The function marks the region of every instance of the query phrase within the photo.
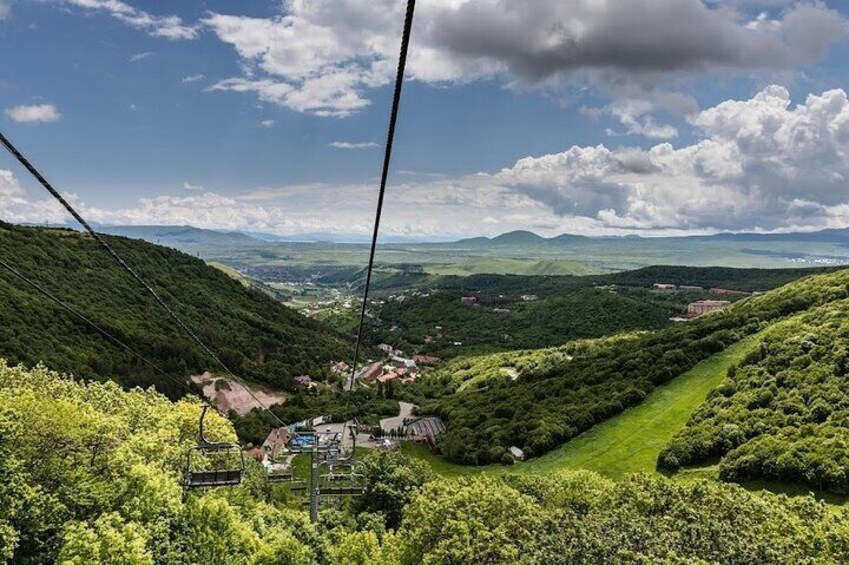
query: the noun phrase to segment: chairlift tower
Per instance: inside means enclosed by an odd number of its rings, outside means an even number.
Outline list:
[[[356,472],[356,462],[354,450],[356,445],[357,424],[344,427],[351,434],[352,440],[351,452],[347,456],[342,457],[344,450],[344,434],[315,432],[297,433],[290,441],[290,453],[310,455],[310,479],[306,489],[309,497],[307,503],[310,509],[310,519],[313,524],[317,521],[322,497],[361,496],[364,491],[362,474]],[[328,472],[323,472],[322,467],[326,467]],[[342,484],[325,484],[336,482]]]

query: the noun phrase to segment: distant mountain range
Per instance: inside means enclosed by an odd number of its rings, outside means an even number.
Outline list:
[[[411,237],[382,236],[380,242],[388,244],[441,244],[471,246],[502,246],[520,247],[544,245],[555,246],[578,243],[643,240],[647,242],[656,241],[671,241],[758,242],[762,243],[773,242],[828,243],[849,246],[849,229],[827,229],[813,232],[799,232],[766,234],[762,233],[736,233],[726,232],[710,235],[677,236],[671,237],[645,237],[637,235],[615,236],[587,236],[564,234],[549,238],[524,230],[510,231],[494,237],[476,237],[450,241]],[[286,235],[278,235],[260,232],[248,232],[204,229],[191,226],[120,226],[96,225],[96,229],[104,233],[128,237],[166,245],[212,244],[227,245],[253,245],[265,243],[344,243],[361,244],[370,242],[370,236],[351,234],[331,234],[318,232]],[[74,228],[78,226],[62,226]]]
[[[579,242],[627,240],[659,241],[682,240],[692,241],[698,240],[742,242],[799,242],[849,244],[849,229],[829,229],[813,232],[800,232],[767,234],[761,233],[733,233],[727,232],[710,235],[703,235],[664,237],[644,237],[637,235],[615,236],[584,236],[569,234],[564,234],[550,238],[546,238],[532,232],[523,230],[512,231],[491,238],[485,237],[478,237],[459,240],[456,244],[471,245],[520,246],[569,244]]]

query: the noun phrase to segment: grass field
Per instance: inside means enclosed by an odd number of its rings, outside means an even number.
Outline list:
[[[628,473],[655,471],[657,455],[679,429],[684,426],[690,415],[724,377],[729,366],[738,362],[757,345],[760,336],[751,336],[699,364],[671,382],[656,389],[640,404],[582,434],[564,446],[545,455],[526,462],[507,467],[495,465],[478,468],[451,464],[429,453],[427,449],[420,445],[406,444],[403,448],[407,453],[428,462],[435,472],[445,476],[514,473],[550,475],[564,470],[587,469],[618,480]],[[678,473],[683,478],[690,476],[708,477],[716,472],[711,469],[700,469]]]

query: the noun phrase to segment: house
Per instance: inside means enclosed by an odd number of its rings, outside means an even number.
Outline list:
[[[522,461],[524,461],[525,457],[525,456],[522,450],[516,446],[511,446],[508,451],[515,459]]]
[[[381,375],[383,371],[382,364],[378,361],[367,366],[363,369],[360,372],[357,376],[357,380],[364,381],[362,382],[369,383],[374,382],[377,377]]]
[[[653,283],[653,288],[660,290],[674,290],[678,287],[674,284],[662,283]]]
[[[724,300],[704,300],[691,303],[688,306],[688,315],[691,317],[695,317],[727,307],[731,302]]]
[[[277,459],[287,451],[286,447],[291,437],[289,430],[285,427],[279,427],[271,431],[262,445],[262,449],[265,453],[265,457],[273,461]]]
[[[503,315],[507,315],[511,313],[512,312],[508,309],[504,308],[493,308],[491,312],[496,314]]]
[[[404,368],[410,370],[417,370],[418,368],[416,363],[414,360],[401,357],[397,356],[393,356],[390,360],[391,366],[397,368]]]
[[[256,447],[249,451],[248,455],[252,458],[260,462],[266,459],[266,455],[265,451],[262,448]]]
[[[304,375],[293,377],[293,380],[296,388],[300,390],[308,390],[316,386],[317,386],[312,380],[310,376]]]
[[[705,290],[704,287],[695,285],[681,285],[677,288],[682,291],[695,292],[702,292]]]
[[[521,300],[525,302],[529,302],[538,300],[538,296],[533,294],[526,294],[528,295],[523,295],[521,296]]]
[[[382,343],[378,345],[378,349],[379,349],[388,355],[392,355],[394,351],[394,347],[390,345],[385,343]]]
[[[477,297],[471,296],[465,296],[460,299],[461,304],[466,305],[473,305],[477,304],[478,300]]]
[[[425,355],[413,355],[412,360],[418,365],[431,366],[440,363],[441,359],[437,357],[433,356]]]
[[[377,377],[377,382],[382,383],[386,383],[394,381],[402,377],[406,373],[402,373],[400,369],[399,371],[394,371]]]

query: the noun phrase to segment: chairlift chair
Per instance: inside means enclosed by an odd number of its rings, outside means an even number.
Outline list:
[[[209,406],[204,405],[200,416],[198,445],[187,452],[184,486],[189,489],[235,486],[240,484],[245,470],[245,461],[243,452],[238,445],[227,442],[211,442],[204,435],[204,420]],[[211,469],[199,469],[201,461],[225,462],[223,468]]]

